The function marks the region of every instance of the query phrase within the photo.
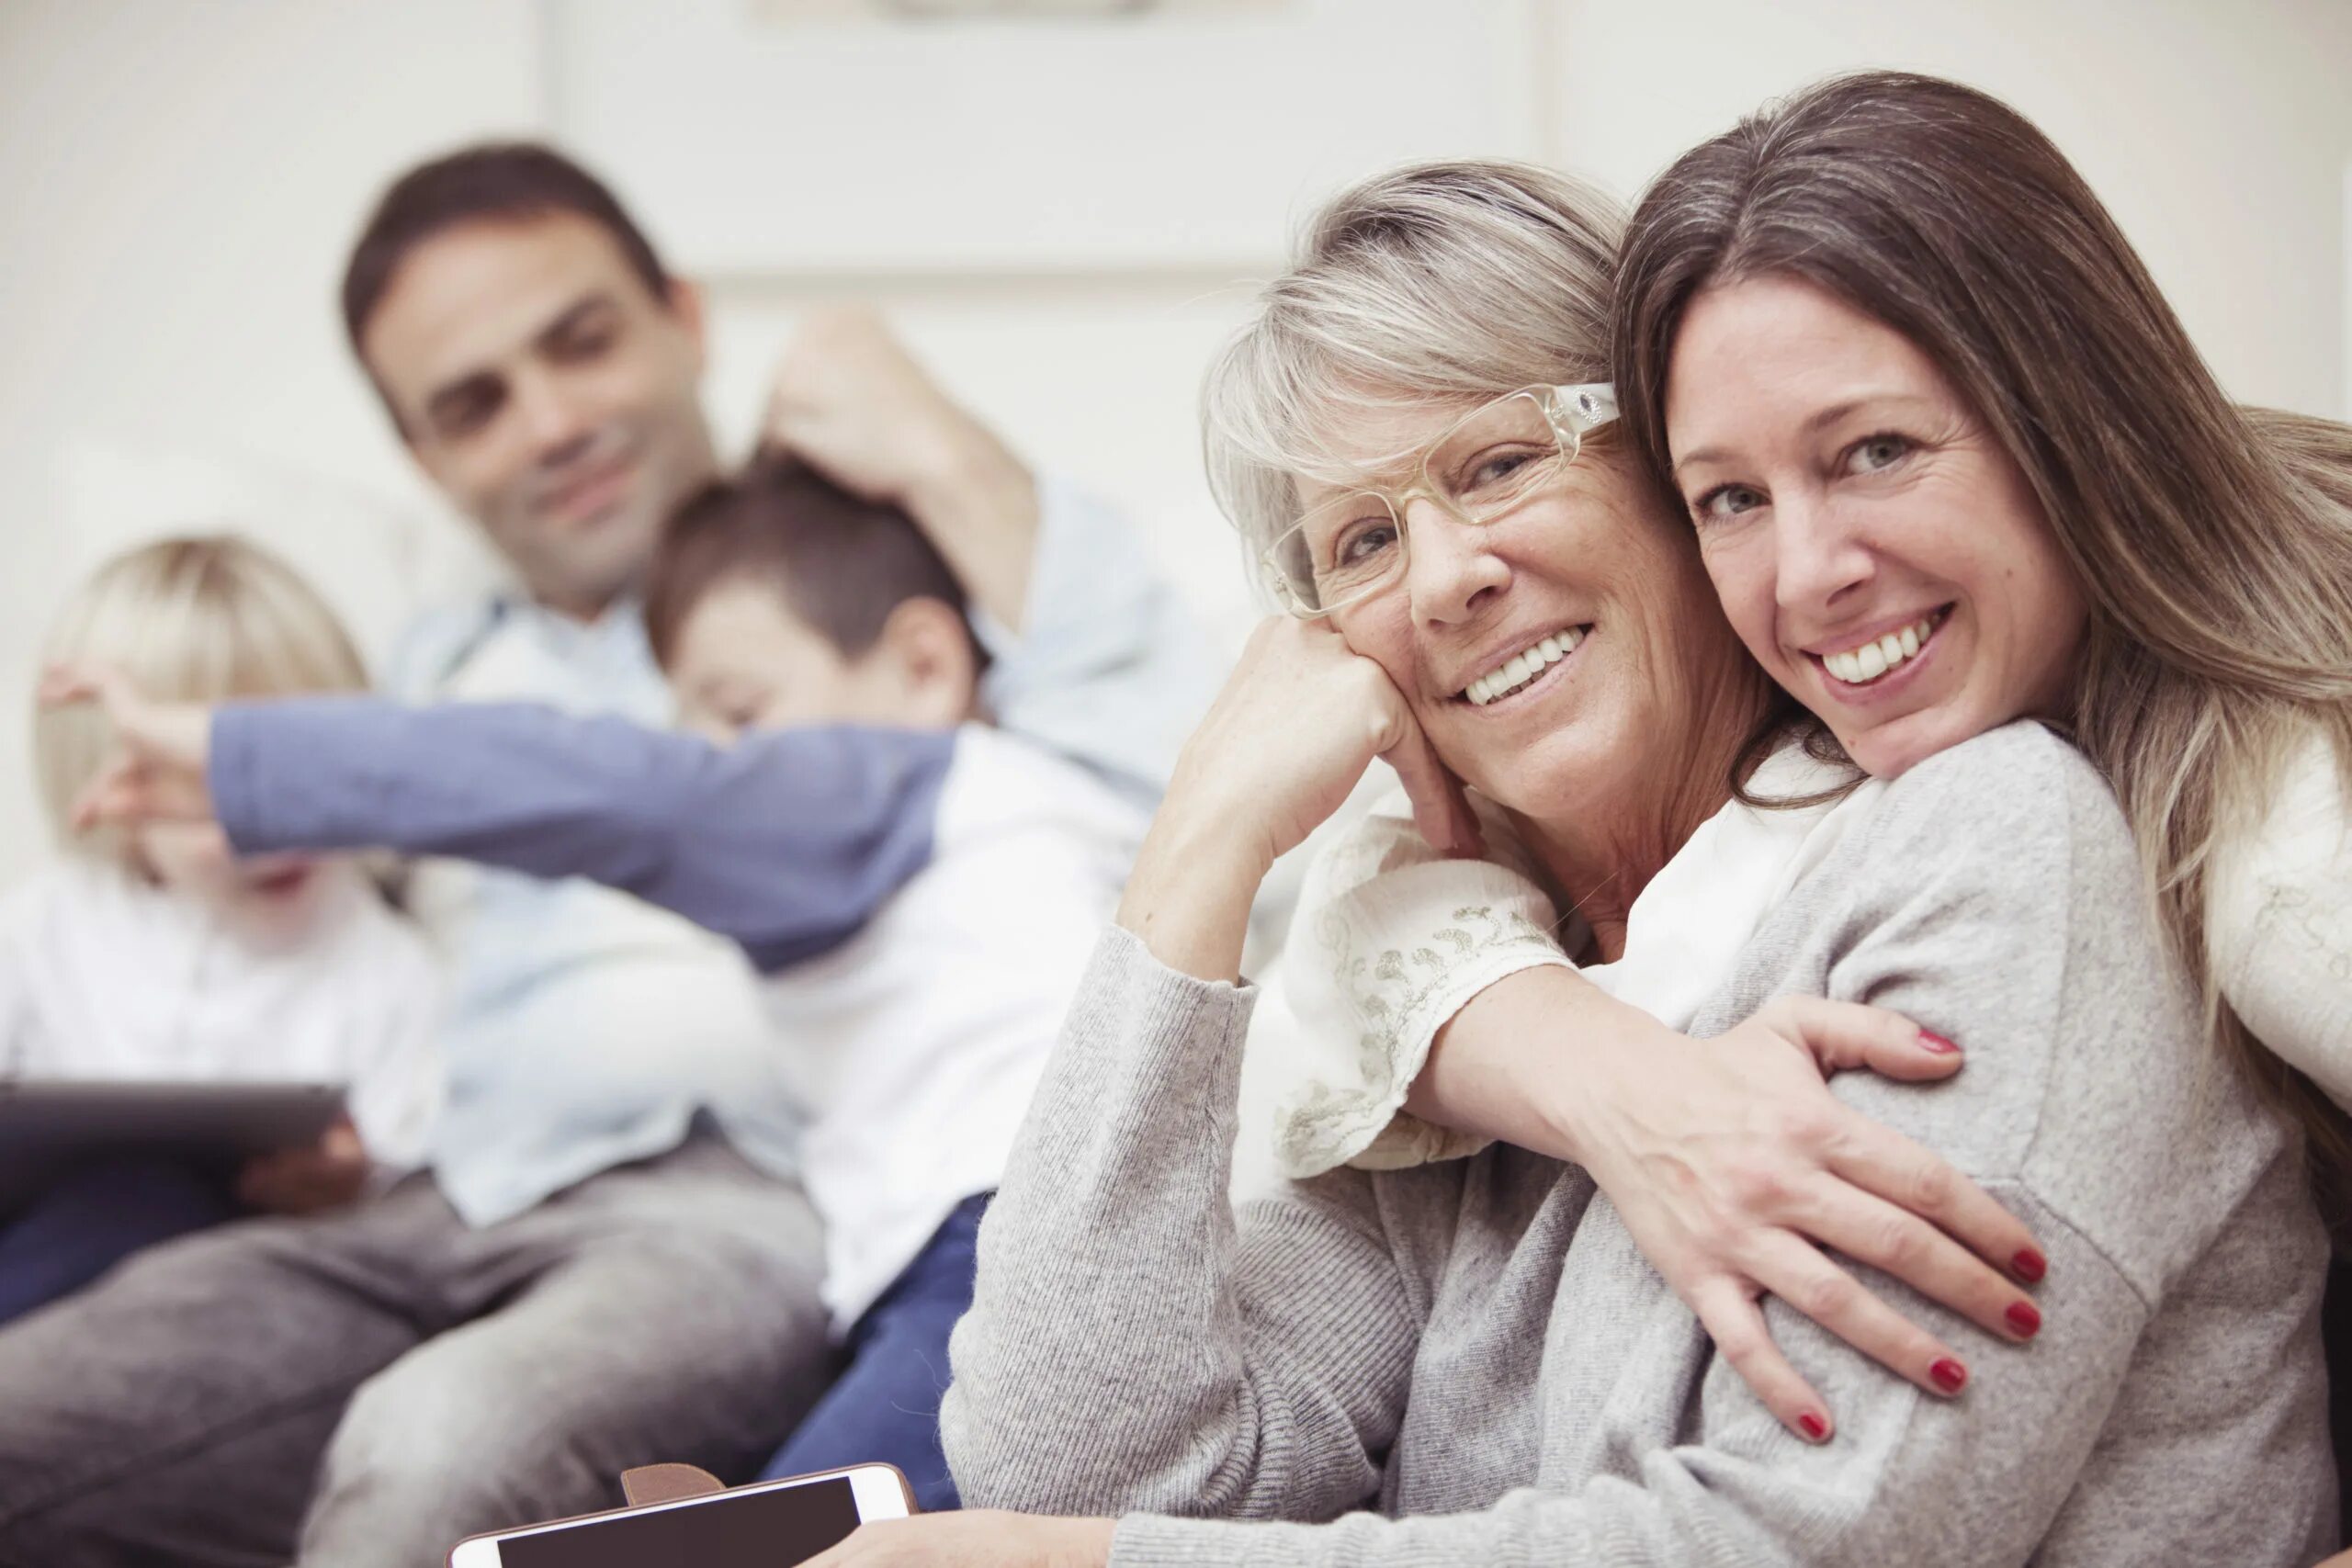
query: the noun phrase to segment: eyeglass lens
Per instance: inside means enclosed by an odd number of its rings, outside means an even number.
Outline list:
[[[1427,449],[1419,477],[1429,492],[1459,519],[1476,525],[1491,522],[1514,507],[1557,473],[1570,455],[1534,394],[1521,392],[1487,404],[1468,415]],[[1272,556],[1294,601],[1311,612],[1336,607],[1374,591],[1402,570],[1406,534],[1392,502],[1381,493],[1368,491],[1345,494],[1315,508],[1277,543]]]

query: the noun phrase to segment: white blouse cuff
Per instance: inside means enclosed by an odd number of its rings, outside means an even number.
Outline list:
[[[1315,1081],[1277,1109],[1274,1130],[1276,1158],[1284,1175],[1299,1180],[1346,1164],[1367,1169],[1394,1169],[1476,1155],[1492,1140],[1428,1123],[1402,1109],[1410,1087],[1425,1066],[1437,1032],[1478,993],[1513,974],[1543,965],[1573,966],[1546,931],[1517,915],[1479,910],[1464,924],[1487,926],[1471,938],[1476,944],[1448,964],[1425,948],[1408,958],[1391,951],[1374,967],[1370,992],[1356,998],[1368,1025],[1358,1040],[1357,1072],[1349,1081]],[[1438,966],[1435,975],[1414,976],[1414,964]]]

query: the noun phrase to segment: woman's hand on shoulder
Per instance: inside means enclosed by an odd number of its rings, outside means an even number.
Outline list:
[[[1884,1010],[1809,997],[1782,997],[1724,1035],[1696,1041],[1664,1030],[1643,1049],[1597,1055],[1568,1090],[1577,1098],[1576,1155],[1614,1202],[1638,1247],[1698,1316],[1724,1358],[1789,1428],[1817,1442],[1831,1435],[1832,1413],[1776,1346],[1757,1298],[1770,1292],[1918,1387],[1947,1398],[1961,1395],[1970,1377],[1964,1358],[1865,1288],[1824,1248],[1886,1272],[2005,1340],[2021,1344],[2039,1331],[2040,1314],[2019,1286],[2041,1280],[2046,1265],[2030,1230],[1938,1155],[1831,1097],[1825,1077],[1840,1070],[1864,1069],[1911,1081],[1946,1077],[1962,1064],[1959,1047]]]
[[[971,1510],[865,1524],[842,1542],[808,1562],[808,1568],[1105,1568],[1110,1560],[1114,1520],[1039,1517],[996,1510]]]

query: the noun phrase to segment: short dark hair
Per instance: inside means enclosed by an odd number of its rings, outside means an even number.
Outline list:
[[[939,551],[904,510],[855,496],[794,458],[762,454],[737,478],[714,481],[688,499],[666,525],[647,569],[643,590],[645,625],[656,660],[668,668],[684,622],[698,602],[723,583],[748,581],[774,587],[793,614],[848,658],[857,658],[876,644],[892,612],[910,599],[943,601],[969,625],[966,592]],[[985,651],[972,639],[977,668],[986,664]]]
[[[541,142],[504,141],[470,145],[417,166],[397,179],[380,197],[354,245],[340,288],[342,312],[351,348],[364,361],[362,336],[400,265],[415,247],[453,227],[481,220],[526,220],[566,212],[584,218],[608,232],[638,276],[658,298],[667,299],[673,280],[649,240],[606,186],[577,163]]]

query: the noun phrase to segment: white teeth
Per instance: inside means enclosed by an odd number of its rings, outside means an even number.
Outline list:
[[[1821,662],[1834,678],[1849,684],[1870,683],[1915,657],[1935,631],[1938,616],[1932,614],[1905,627],[1845,651],[1821,655]]]
[[[1544,637],[1521,652],[1514,655],[1495,670],[1470,682],[1462,694],[1476,705],[1483,705],[1522,686],[1545,669],[1575,650],[1584,636],[1580,629],[1572,628]]]

